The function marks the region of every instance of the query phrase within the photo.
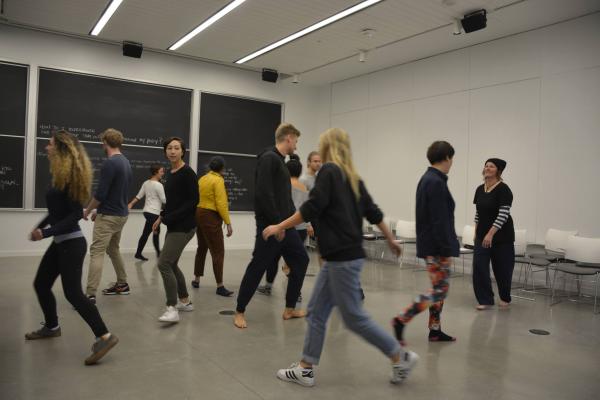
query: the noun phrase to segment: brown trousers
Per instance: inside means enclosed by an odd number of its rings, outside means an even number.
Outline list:
[[[194,273],[195,276],[204,276],[204,266],[207,253],[210,250],[215,278],[217,284],[221,284],[223,280],[224,248],[224,242],[222,226],[223,221],[219,214],[215,211],[197,207],[196,212],[196,222],[197,228],[196,233],[198,246],[196,251]]]

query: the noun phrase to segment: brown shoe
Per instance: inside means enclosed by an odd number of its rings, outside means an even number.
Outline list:
[[[112,333],[108,339],[103,339],[99,338],[92,346],[92,354],[84,360],[85,365],[92,365],[99,361],[105,355],[117,344],[119,340],[117,336]]]
[[[27,333],[25,335],[26,340],[33,340],[50,338],[59,337],[61,336],[61,328],[59,327],[56,329],[50,329],[43,325],[39,330]]]

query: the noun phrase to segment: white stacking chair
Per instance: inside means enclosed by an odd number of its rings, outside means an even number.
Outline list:
[[[564,260],[565,254],[565,249],[567,245],[568,238],[578,234],[578,230],[562,230],[551,228],[546,232],[544,248],[544,251],[535,253],[528,254],[530,260],[526,278],[531,280],[534,293],[535,291],[535,284],[534,273],[539,272],[545,272],[546,288],[547,290],[550,285],[550,269],[553,265],[553,263]],[[535,267],[540,267],[542,268],[535,269]]]
[[[558,304],[561,300],[555,301],[556,298],[567,297],[571,300],[581,302],[584,296],[582,294],[582,285],[586,283],[592,283],[594,291],[593,298],[593,312],[597,314],[598,304],[598,286],[600,278],[600,238],[587,238],[574,236],[568,237],[565,247],[564,261],[559,263],[555,267],[555,272],[551,287],[552,291],[552,305]],[[571,277],[577,284],[577,298],[573,299],[568,294],[561,296],[556,296],[556,280],[561,272],[563,276],[563,290],[566,294],[566,285],[567,277]],[[586,280],[585,277],[592,277],[592,280]]]
[[[465,225],[462,232],[461,237],[461,246],[459,250],[459,253],[462,260],[462,274],[464,277],[465,265],[465,255],[474,253],[474,247],[475,227],[471,225]]]
[[[415,221],[398,220],[395,225],[396,242],[402,246],[402,252],[400,260],[400,266],[402,266],[405,252],[405,248],[407,244],[416,244],[416,225]],[[415,264],[419,263],[415,254]]]
[[[515,253],[515,264],[520,265],[519,278],[518,276],[517,282],[521,283],[521,276],[524,275],[524,282],[522,286],[515,287],[511,288],[514,290],[525,291],[527,283],[528,272],[531,265],[531,259],[527,255],[527,229],[515,229],[515,241],[514,245]],[[520,295],[512,295],[512,297],[532,301],[536,299],[532,297],[527,297]]]

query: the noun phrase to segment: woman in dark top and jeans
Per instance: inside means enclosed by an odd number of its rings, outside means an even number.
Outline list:
[[[499,307],[507,308],[511,301],[510,293],[514,266],[514,245],[515,235],[513,221],[510,214],[513,198],[511,190],[501,179],[501,175],[506,166],[506,161],[496,158],[491,158],[486,161],[483,172],[484,183],[476,189],[474,200],[476,207],[475,224],[476,224],[474,257],[473,258],[473,287],[478,304],[477,309],[482,310],[489,308],[494,304],[494,295],[492,287],[489,268],[490,262],[497,282],[500,300]]]
[[[317,221],[317,238],[320,251],[325,263],[319,273],[308,307],[307,320],[308,326],[301,361],[286,369],[278,370],[277,378],[305,386],[314,386],[313,366],[319,363],[324,343],[327,321],[334,306],[337,306],[347,327],[383,352],[392,362],[392,383],[399,383],[404,380],[418,359],[415,353],[402,350],[396,340],[373,321],[362,305],[360,294],[360,275],[364,262],[365,255],[362,245],[362,221],[363,217],[379,227],[384,234],[391,249],[396,255],[400,255],[400,249],[383,220],[383,213],[373,202],[363,183],[354,169],[351,155],[349,135],[341,129],[333,128],[320,135],[319,150],[324,163],[319,173],[309,198],[292,216],[277,225],[268,226],[263,232],[264,240],[277,235],[303,222]]]
[[[45,318],[42,329],[25,334],[27,341],[61,336],[61,330],[58,321],[56,302],[51,290],[56,278],[60,275],[65,296],[90,327],[97,339],[92,348],[92,354],[84,360],[86,365],[94,364],[118,343],[118,338],[109,332],[101,318],[95,305],[84,295],[81,285],[82,267],[87,248],[86,241],[77,222],[83,217],[83,204],[89,200],[91,193],[92,167],[84,148],[76,138],[66,131],[59,131],[52,136],[46,148],[50,163],[50,170],[52,177],[52,186],[45,195],[49,213],[30,234],[30,240],[36,241],[53,236],[53,241],[42,258],[34,282],[34,287]]]
[[[153,231],[157,231],[162,221],[167,227],[167,232],[164,245],[158,260],[158,268],[162,276],[166,294],[166,311],[159,317],[159,321],[169,323],[175,323],[179,321],[179,311],[193,311],[193,306],[188,294],[184,277],[178,265],[181,254],[188,242],[194,237],[196,229],[195,213],[199,198],[199,194],[196,173],[182,160],[185,153],[185,145],[182,138],[172,137],[164,142],[163,146],[166,156],[172,165],[164,186],[166,198],[165,208],[153,226]]]

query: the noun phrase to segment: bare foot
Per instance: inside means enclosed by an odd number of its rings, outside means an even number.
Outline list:
[[[286,308],[283,313],[282,318],[285,320],[287,320],[295,318],[303,318],[306,316],[306,312],[303,310],[298,310]]]
[[[499,308],[501,309],[505,309],[509,308],[510,304],[510,303],[502,301],[501,299],[498,303]]]
[[[480,311],[487,310],[491,308],[491,306],[487,305],[478,305],[477,304],[476,309]]]
[[[234,316],[234,325],[238,328],[242,329],[247,328],[247,325],[244,314],[242,313],[236,312]]]

